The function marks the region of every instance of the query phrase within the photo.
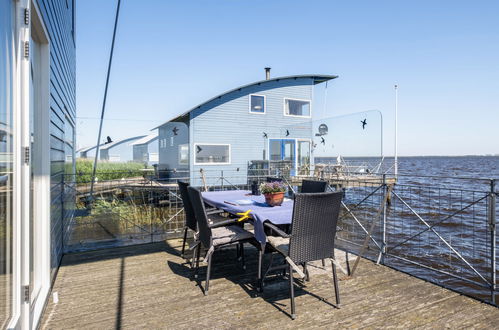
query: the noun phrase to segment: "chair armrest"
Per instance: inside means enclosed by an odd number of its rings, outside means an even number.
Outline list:
[[[279,228],[273,224],[268,222],[265,222],[264,225],[265,226],[268,228],[269,228],[274,231],[280,236],[284,238],[290,238],[291,236],[283,231]]]
[[[230,225],[232,225],[238,223],[237,218],[232,218],[234,219],[230,219],[210,224],[209,225],[210,228],[216,228],[225,226]]]

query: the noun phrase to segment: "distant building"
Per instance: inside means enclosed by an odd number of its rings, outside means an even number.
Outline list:
[[[159,171],[165,173],[191,172],[191,179],[199,177],[200,168],[208,174],[212,173],[218,175],[223,171],[228,175],[246,175],[249,162],[254,160],[287,161],[294,169],[309,165],[311,161],[313,94],[313,86],[338,77],[330,75],[304,75],[290,76],[270,79],[267,74],[267,79],[236,88],[213,98],[171,119],[157,127],[159,136]],[[284,127],[303,123],[294,129],[282,131]]]
[[[93,147],[85,147],[80,149],[76,151],[77,155],[77,158],[82,158],[86,159],[87,158],[91,158],[95,157],[95,152],[96,146],[91,146]]]
[[[150,165],[157,164],[159,159],[158,154],[158,133],[153,134],[149,135],[137,140],[130,144],[133,149],[133,161],[136,162],[146,163]]]
[[[130,143],[145,137],[144,135],[124,139],[106,144],[102,145],[99,151],[100,153],[99,158],[101,161],[118,162],[128,162],[134,160],[133,153],[133,148]]]

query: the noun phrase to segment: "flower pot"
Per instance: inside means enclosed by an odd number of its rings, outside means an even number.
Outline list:
[[[265,201],[268,205],[272,207],[275,206],[280,206],[283,202],[285,193],[283,192],[279,192],[275,193],[268,193],[264,194],[265,198]]]

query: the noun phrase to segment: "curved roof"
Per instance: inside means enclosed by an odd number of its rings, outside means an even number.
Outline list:
[[[75,152],[79,153],[77,152],[82,153],[87,152],[97,147],[95,146],[91,146],[89,147],[85,147],[80,149]],[[103,145],[105,144],[101,144],[101,146]]]
[[[277,82],[281,80],[288,80],[293,79],[295,80],[301,78],[306,78],[313,79],[314,85],[325,82],[332,79],[338,78],[338,75],[294,75],[288,76],[279,77],[271,79],[258,81],[253,83],[244,85],[225,92],[214,97],[194,107],[189,110],[174,117],[160,125],[152,129],[156,129],[164,125],[169,122],[176,120],[178,118],[186,115],[192,111],[199,108],[208,103],[224,96],[233,92],[241,90],[241,89],[263,84],[271,82]]]
[[[145,135],[140,135],[142,136],[137,136],[124,139],[105,144],[101,147],[100,146],[100,150],[106,150],[114,147],[121,144],[135,140],[145,137]]]
[[[130,142],[130,146],[139,145],[148,143],[152,142],[156,139],[158,138],[158,133],[155,133],[151,134],[135,141],[131,143]]]

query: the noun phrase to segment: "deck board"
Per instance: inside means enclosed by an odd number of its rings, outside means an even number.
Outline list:
[[[334,307],[334,295],[330,266],[323,270],[319,262],[311,267],[311,281],[303,283],[297,280],[296,299],[298,318],[293,321],[288,317],[289,307],[288,281],[280,279],[268,281],[264,295],[256,295],[253,287],[256,274],[256,249],[247,246],[247,269],[244,273],[235,259],[235,250],[219,251],[214,259],[213,272],[209,295],[205,297],[193,279],[192,271],[178,253],[180,243],[177,239],[160,243],[65,255],[52,291],[60,296],[57,305],[50,298],[41,323],[41,329],[66,329],[157,328],[186,329],[195,327],[220,328],[321,328],[328,327],[351,328],[462,328],[467,327],[492,328],[499,323],[499,309],[383,266],[378,266],[368,260],[362,260],[354,279],[340,280],[341,310]],[[200,273],[200,278],[204,280],[204,268]]]

